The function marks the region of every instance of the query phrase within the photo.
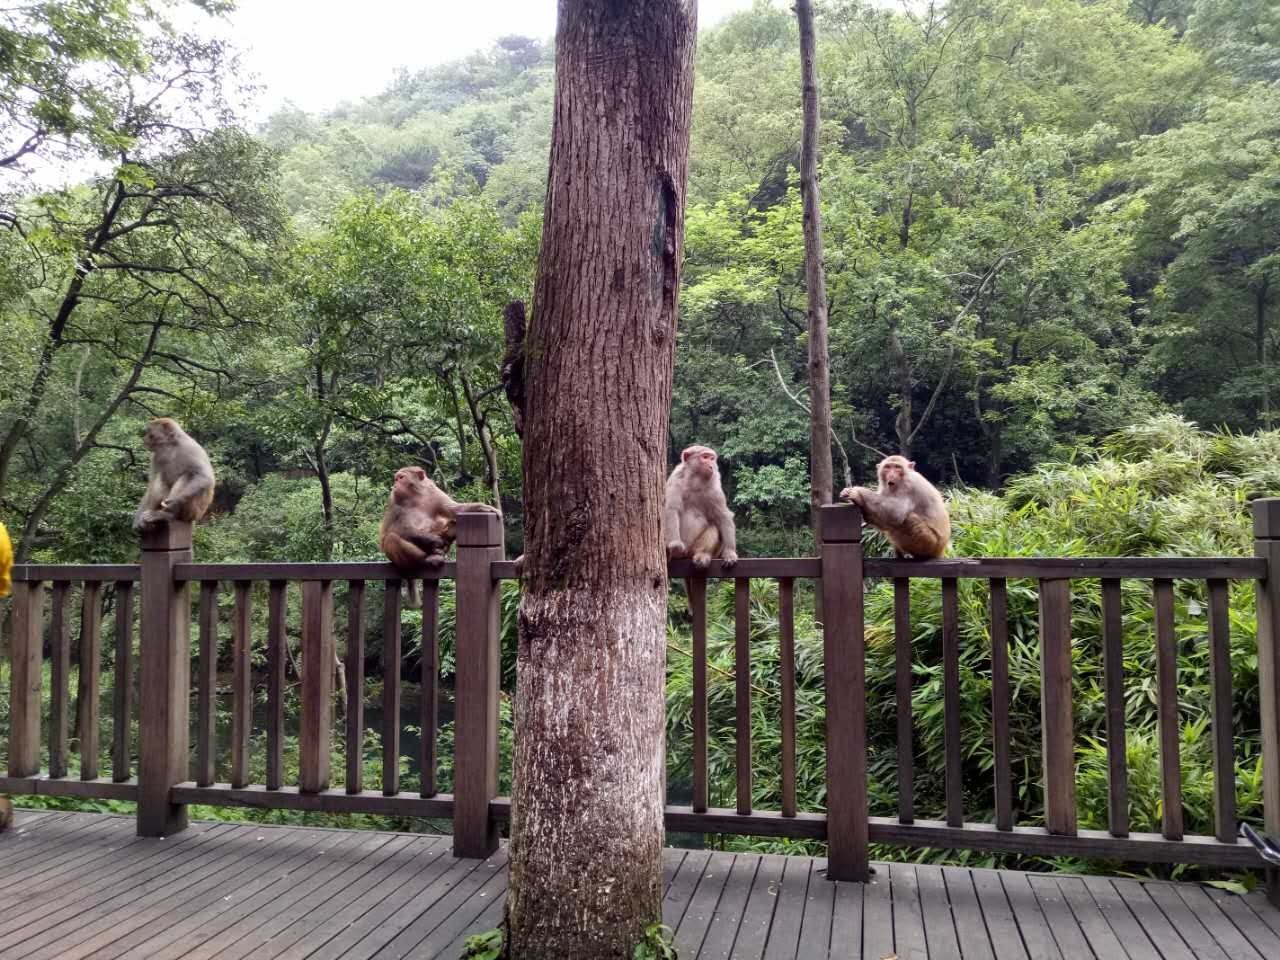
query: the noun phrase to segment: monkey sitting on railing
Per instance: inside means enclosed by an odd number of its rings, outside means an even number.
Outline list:
[[[899,455],[892,455],[881,461],[877,468],[878,489],[874,491],[860,486],[845,488],[839,498],[861,507],[865,521],[883,532],[893,545],[898,556],[909,556],[920,560],[941,558],[949,546],[951,529],[948,511],[940,493],[933,484],[915,470],[915,463]]]

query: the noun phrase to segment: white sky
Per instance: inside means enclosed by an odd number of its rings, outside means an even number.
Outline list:
[[[287,100],[313,112],[383,90],[398,66],[412,71],[457,59],[487,46],[502,35],[519,34],[549,40],[554,33],[557,0],[358,0],[242,0],[224,32],[245,54],[245,63],[263,87],[255,113],[264,116]],[[699,0],[699,27],[711,26],[729,13],[750,7],[752,0]]]

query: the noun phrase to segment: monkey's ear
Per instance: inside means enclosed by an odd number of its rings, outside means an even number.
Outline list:
[[[915,461],[908,461],[908,464],[907,464],[909,468],[914,470],[916,468],[916,464]]]
[[[693,451],[693,447],[689,447],[682,451],[681,458],[682,462],[686,462],[692,455]]]
[[[420,467],[411,468],[415,474],[421,479],[425,480],[427,477],[426,471]]]

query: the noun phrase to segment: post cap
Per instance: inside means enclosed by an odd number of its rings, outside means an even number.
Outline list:
[[[1254,535],[1256,539],[1280,539],[1280,498],[1262,498],[1253,501],[1251,505],[1253,513],[1254,525]]]
[[[856,543],[861,541],[863,520],[860,508],[852,504],[832,504],[822,506],[820,513],[820,533],[823,542],[837,542]]]
[[[503,545],[503,517],[499,514],[486,511],[458,512],[456,527],[456,542],[459,547],[494,547]]]
[[[159,524],[140,535],[141,550],[146,551],[170,551],[191,549],[192,543],[192,524],[185,520]]]

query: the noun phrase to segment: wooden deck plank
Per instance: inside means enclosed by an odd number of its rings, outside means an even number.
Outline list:
[[[781,889],[778,893],[765,950],[765,960],[791,960],[797,956],[802,922],[805,908],[812,862],[807,858],[785,857]]]
[[[127,946],[115,945],[102,953],[102,960],[122,955],[128,947],[136,946],[145,953],[147,960],[184,960],[202,951],[209,941],[218,936],[225,923],[241,920],[251,925],[256,911],[276,897],[288,896],[291,890],[305,891],[317,873],[322,874],[366,843],[347,833],[328,831],[314,843],[297,849],[277,867],[255,869],[256,863],[241,872],[220,875],[215,886],[209,886],[187,901],[187,906],[160,932],[159,923],[140,933],[146,939],[141,943],[131,943]]]
[[[862,957],[862,936],[864,884],[839,882],[832,885],[836,888],[832,923],[830,956],[833,960]]]
[[[1168,918],[1147,894],[1139,881],[1129,879],[1096,877],[1087,878],[1086,882],[1100,903],[1106,895],[1103,887],[1113,890],[1158,951],[1162,960],[1194,960],[1195,956]]]
[[[825,879],[826,863],[825,858],[812,861],[797,954],[798,960],[828,960],[832,939],[836,892],[840,884]]]
[[[414,900],[448,869],[462,863],[451,857],[451,844],[447,841],[433,839],[428,847],[422,850],[407,875],[396,874],[379,881],[370,891],[366,898],[328,916],[318,925],[305,930],[304,934],[273,955],[274,960],[302,960],[315,954],[324,956],[335,943],[340,950],[344,940],[353,943],[358,942],[366,933],[397,912],[403,904]]]
[[[427,909],[418,911],[416,904],[409,913],[414,915],[409,923],[372,955],[382,960],[400,960],[456,912],[464,909],[467,902],[501,872],[507,863],[507,851],[503,847],[492,856],[483,861]]]
[[[467,940],[472,936],[500,928],[503,922],[506,898],[505,890],[485,907],[482,913],[477,917],[442,950],[436,952],[431,956],[446,960],[456,960],[461,956]]]
[[[893,913],[893,923],[895,950],[898,960],[927,960],[928,952],[918,888],[918,881],[913,864],[894,863],[889,865]]]
[[[127,890],[76,917],[75,921],[58,927],[23,945],[30,960],[97,957],[110,948],[126,947],[149,940],[185,915],[191,904],[222,889],[225,883],[248,883],[256,874],[271,869],[274,859],[257,851],[261,844],[269,842],[280,856],[297,845],[307,846],[320,838],[301,832],[257,840],[255,831],[248,829],[210,847],[209,853],[193,870],[168,871],[137,890]]]
[[[1062,954],[1070,960],[1095,956],[1081,927],[1075,918],[1055,877],[1048,875],[1030,874],[1027,879],[1052,934]]]
[[[1171,884],[1157,883],[1140,883],[1144,892],[1158,907],[1198,960],[1229,960],[1226,954],[1178,895]],[[1117,887],[1122,883],[1117,880]]]
[[[924,924],[927,949],[930,957],[960,956],[961,952],[957,932],[957,920],[941,868],[928,865],[917,865],[915,869]]]
[[[710,960],[728,960],[732,953],[734,942],[746,909],[759,863],[758,857],[743,855],[735,859],[705,937],[698,957]]]
[[[1081,882],[1116,936],[1123,945],[1130,960],[1165,960],[1158,945],[1144,932],[1142,926],[1106,877],[1084,877]],[[1186,951],[1180,940],[1175,944],[1170,942],[1170,949],[1182,955]],[[1177,951],[1179,944],[1183,950]]]
[[[1174,890],[1224,951],[1234,960],[1261,960],[1265,957],[1275,956],[1258,952],[1201,888],[1191,884],[1179,884],[1174,886]]]
[[[732,854],[714,853],[710,857],[699,878],[680,923],[675,929],[674,943],[678,954],[684,957],[696,957],[719,903],[721,894],[732,869],[735,859]]]
[[[782,879],[786,857],[766,855],[761,857],[734,946],[730,955],[735,960],[760,960],[763,956],[767,942]]]
[[[997,960],[992,944],[995,932],[988,930],[970,871],[963,868],[939,868],[944,883],[947,899],[951,906],[956,935],[964,960]],[[1000,954],[1001,960],[1005,957],[1017,958],[1026,957],[1010,915],[1008,924],[1013,933],[1011,943],[1014,949]],[[1008,914],[1007,900],[1003,906]]]
[[[1026,875],[1017,873],[1002,874],[993,872],[994,882],[1002,885],[1025,948],[1031,960],[1063,960],[1063,955],[1059,948]],[[977,870],[975,871],[975,883],[978,887],[981,899],[982,891]],[[987,904],[983,900],[984,910]]]
[[[662,907],[662,923],[673,930],[678,928],[695,890],[702,872],[710,858],[710,851],[702,850],[689,852],[665,892]]]
[[[1280,910],[1269,903],[1263,890],[1254,890],[1242,897],[1245,901],[1263,921],[1275,932],[1280,933]]]
[[[224,950],[227,956],[243,956],[245,947],[251,950],[267,941],[271,934],[288,925],[289,917],[277,924],[273,922],[300,902],[321,903],[336,891],[330,884],[335,880],[353,882],[378,865],[378,853],[391,842],[399,849],[405,839],[385,834],[371,834],[363,839],[337,843],[323,851],[298,870],[232,891],[184,920],[181,934],[174,927],[166,934],[169,944],[158,952],[155,943],[148,943],[149,960],[200,960]]]
[[[888,864],[877,863],[873,865],[874,871],[868,883],[864,886],[862,928],[862,957],[878,959],[894,955],[893,905]]]
[[[1028,950],[1011,902],[998,873],[993,870],[976,869],[966,871],[973,886],[993,950],[1000,959],[1021,960],[1028,956]],[[1029,923],[1032,935],[1032,942],[1036,942],[1035,926]],[[949,880],[952,872],[959,872],[959,868],[948,868],[946,872]]]
[[[502,901],[509,881],[509,865],[504,865],[497,873],[493,874],[477,893],[467,898],[460,908],[452,910],[423,940],[402,955],[409,960],[438,957],[456,960],[457,954],[449,955],[445,951],[449,943],[474,924],[490,904]]]
[[[1128,953],[1115,932],[1081,879],[1073,877],[1056,878],[1057,885],[1095,955],[1103,960],[1137,960],[1133,954]],[[1141,943],[1133,945],[1141,947]]]
[[[341,933],[310,953],[301,955],[316,958],[343,958],[347,960],[367,960],[402,933],[423,915],[435,909],[462,884],[470,881],[476,873],[483,870],[486,875],[495,872],[502,864],[494,865],[495,857],[487,860],[461,859],[446,855],[431,860],[432,868],[425,871],[411,885],[397,893],[387,904],[368,910]],[[286,953],[291,956],[297,953],[299,944]]]
[[[85,840],[96,833],[110,831],[111,818],[102,817],[99,823],[92,822],[93,818],[78,818],[47,827],[38,834],[29,831],[5,833],[0,844],[0,883],[7,885],[19,881],[34,869],[38,871],[67,857],[74,858],[85,855]]]
[[[1206,887],[1201,890],[1221,911],[1258,952],[1267,957],[1275,958],[1280,957],[1280,935],[1263,922],[1242,898],[1233,893]]]

